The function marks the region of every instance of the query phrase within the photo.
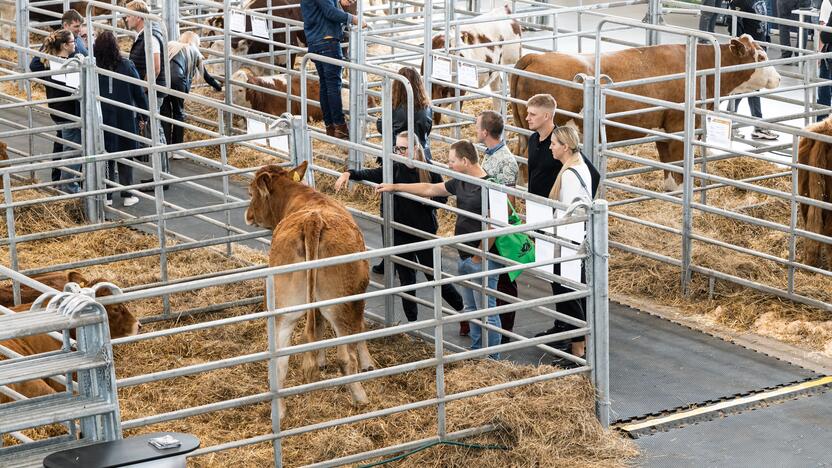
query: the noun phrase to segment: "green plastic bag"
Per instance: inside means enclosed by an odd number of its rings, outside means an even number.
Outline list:
[[[535,262],[535,245],[529,236],[525,233],[515,233],[496,237],[495,245],[500,256],[525,264]],[[508,219],[510,224],[516,226],[522,224],[522,222],[510,202],[511,212]],[[522,273],[522,269],[508,273],[510,280],[513,281]]]

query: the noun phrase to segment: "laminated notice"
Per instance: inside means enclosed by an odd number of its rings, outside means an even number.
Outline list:
[[[278,136],[269,138],[269,146],[288,153],[289,149],[289,135],[280,135]]]
[[[266,123],[255,119],[250,118],[246,118],[247,126],[247,134],[251,135],[254,134],[261,134],[266,132]],[[257,139],[251,140],[252,143],[264,145],[266,144],[266,139],[264,138]]]
[[[554,259],[554,254],[555,246],[553,243],[540,239],[535,238],[535,262],[537,262]],[[539,271],[551,274],[554,274],[554,265],[551,264],[534,267]]]
[[[451,64],[451,60],[446,58],[434,56],[432,66],[432,70],[431,77],[435,79],[448,82],[452,82]]]
[[[469,64],[463,63],[459,63],[458,70],[459,84],[466,86],[476,88],[480,88],[479,84],[478,71],[476,65]]]
[[[252,35],[258,37],[269,39],[269,27],[266,19],[257,17],[251,17],[252,31]]]
[[[488,197],[489,201],[490,217],[503,223],[508,224],[508,203],[507,194],[493,189],[488,189]]]
[[[729,119],[708,115],[706,118],[706,143],[723,148],[730,149],[731,147],[731,131],[732,123]]]
[[[526,206],[526,213],[527,217],[526,219],[528,224],[533,224],[543,222],[552,221],[554,218],[553,208],[527,199]],[[554,234],[554,227],[549,227],[542,230],[545,232]]]
[[[230,14],[230,30],[237,32],[246,32],[246,16],[243,12],[233,11]]]

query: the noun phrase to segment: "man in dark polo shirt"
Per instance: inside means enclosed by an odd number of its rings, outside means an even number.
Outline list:
[[[482,215],[482,187],[476,184],[456,179],[451,179],[445,182],[435,183],[382,184],[377,187],[377,192],[404,192],[427,197],[455,196],[458,208],[478,215]],[[471,142],[462,140],[451,145],[448,160],[449,168],[464,175],[481,179],[487,179],[488,175],[479,164],[477,151]],[[496,297],[487,296],[487,304],[482,304],[482,294],[478,291],[463,287],[462,295],[465,313],[486,308],[496,308]],[[482,257],[460,250],[459,254],[458,271],[461,276],[483,271]],[[483,231],[481,221],[467,216],[457,215],[454,235],[460,235]],[[480,349],[482,345],[482,328],[472,323],[470,325],[471,349]],[[501,334],[494,332],[488,332],[488,347],[501,345]],[[501,324],[499,314],[484,317],[488,324],[500,328]],[[498,275],[489,275],[486,286],[490,289],[497,289]],[[476,248],[481,248],[481,241],[474,241],[466,244]],[[489,260],[489,271],[497,266]],[[489,355],[495,359],[499,359],[499,352]]]
[[[529,137],[528,146],[528,170],[529,176],[528,191],[536,195],[547,198],[556,178],[562,167],[562,163],[554,158],[550,149],[551,135],[555,127],[554,116],[557,106],[555,99],[550,94],[539,94],[530,98],[527,103],[527,113],[526,120],[530,130],[535,132]]]

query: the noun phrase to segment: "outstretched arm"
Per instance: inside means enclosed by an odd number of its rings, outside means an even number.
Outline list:
[[[375,191],[380,192],[403,192],[426,197],[449,196],[453,195],[445,188],[445,183],[413,183],[407,184],[396,183],[392,184],[380,184]]]

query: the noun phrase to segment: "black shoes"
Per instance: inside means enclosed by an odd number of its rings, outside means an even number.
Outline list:
[[[383,259],[380,263],[372,267],[372,272],[378,274],[384,274],[384,262]]]
[[[155,188],[154,186],[149,186],[151,187],[146,187],[139,189],[142,192],[154,192]],[[154,179],[150,178],[151,179],[144,179],[140,180],[140,183],[149,183],[154,182]],[[166,191],[169,189],[169,185],[164,185],[162,189]]]

